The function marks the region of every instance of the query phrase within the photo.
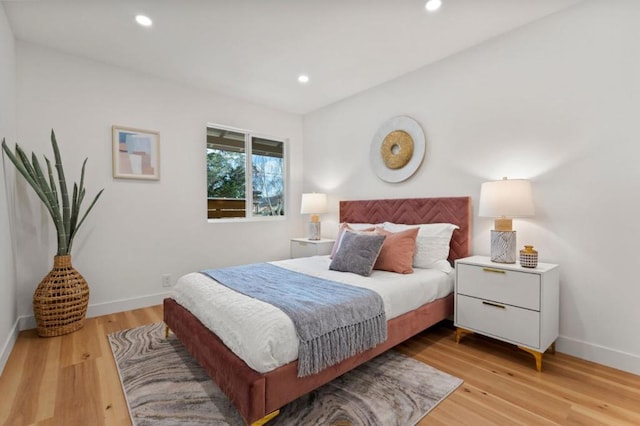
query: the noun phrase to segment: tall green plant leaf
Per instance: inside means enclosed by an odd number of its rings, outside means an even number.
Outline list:
[[[78,198],[78,187],[76,183],[74,183],[73,190],[72,201],[71,212],[70,225],[70,229],[75,229],[77,221],[79,209]]]
[[[71,236],[72,232],[70,228],[70,207],[68,191],[62,161],[54,131],[52,128],[51,135],[51,142],[53,147],[55,162],[55,167],[57,171],[59,183],[60,194],[62,201],[62,217],[65,235],[64,237],[66,241],[69,236]]]
[[[67,248],[68,242],[64,234],[60,232],[62,224],[62,219],[60,218],[57,200],[52,191],[45,177],[35,154],[32,152],[32,159],[33,167],[38,183],[48,200],[49,204],[52,208],[52,218],[57,229],[58,243],[58,252],[65,252]]]
[[[59,211],[59,199],[58,197],[56,185],[50,160],[45,156],[45,161],[46,161],[49,179],[51,189],[55,199],[55,210]]]
[[[71,219],[71,229],[75,230],[77,226],[79,214],[80,207],[85,194],[84,185],[84,181],[85,169],[88,158],[85,158],[81,170],[81,174],[79,188],[74,182],[74,190],[72,200]]]
[[[96,196],[85,212],[78,224],[76,228],[74,229],[70,239],[69,246],[69,250],[70,250],[73,242],[73,238],[74,238],[77,231],[80,227],[86,218],[88,214],[92,209],[101,195],[105,189],[101,189]]]
[[[54,175],[52,165],[48,158],[44,156],[47,167],[47,175],[45,175],[36,155],[32,152],[31,161],[17,143],[15,147],[15,153],[10,150],[3,138],[2,143],[2,148],[4,152],[20,173],[34,190],[49,212],[56,228],[58,240],[58,255],[70,255],[73,240],[78,230],[105,189],[100,190],[85,212],[81,216],[81,205],[85,196],[84,179],[87,158],[83,163],[81,172],[80,185],[74,183],[72,199],[70,200],[60,153],[54,131],[51,130],[51,142],[55,158],[55,169],[57,173],[57,181]]]
[[[27,168],[28,160],[26,166],[23,161],[26,157],[19,146],[16,144],[15,150],[16,150],[15,156],[8,147],[5,140],[3,138],[2,146],[3,150],[10,160],[16,167],[19,172],[27,181],[32,187],[38,196],[46,206],[53,218],[54,213],[44,193],[39,186],[37,182],[30,173]]]

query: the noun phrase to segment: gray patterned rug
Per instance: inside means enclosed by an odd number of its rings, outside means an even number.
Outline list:
[[[120,375],[132,421],[136,425],[243,425],[242,419],[226,397],[192,358],[173,334],[164,340],[164,324],[159,323],[117,332],[108,336]],[[267,425],[333,425],[337,426],[364,425],[414,425],[461,384],[462,380],[449,375],[411,358],[391,350],[284,407],[279,415]]]

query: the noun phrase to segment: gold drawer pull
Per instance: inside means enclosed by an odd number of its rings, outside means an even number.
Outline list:
[[[482,304],[487,305],[498,308],[503,309],[505,309],[505,306],[503,305],[493,303],[485,301],[482,301]]]
[[[501,273],[503,274],[507,272],[504,270],[492,268],[483,268],[483,271],[488,272]]]

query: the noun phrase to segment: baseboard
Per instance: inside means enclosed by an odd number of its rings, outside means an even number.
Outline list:
[[[128,299],[121,299],[119,300],[89,305],[87,311],[87,316],[88,318],[136,309],[162,304],[163,299],[171,293],[165,292]],[[18,319],[19,327],[19,331],[29,329],[36,328],[36,322],[34,316],[30,315],[31,316],[23,316]]]
[[[556,342],[556,347],[557,351],[590,361],[634,374],[640,375],[640,356],[615,350],[610,348],[582,341],[564,336],[560,336]]]
[[[0,376],[2,373],[17,339],[19,331],[19,319],[17,319],[14,324],[0,352]]]
[[[170,292],[159,293],[150,295],[142,296],[130,299],[124,299],[91,305],[88,306],[87,317],[93,317],[142,308],[161,304],[165,298],[171,294]]]

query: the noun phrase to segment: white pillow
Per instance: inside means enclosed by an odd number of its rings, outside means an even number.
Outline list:
[[[383,229],[392,232],[399,232],[407,229],[419,227],[419,232],[416,241],[416,248],[413,260],[413,267],[427,269],[436,269],[448,273],[452,271],[452,267],[447,259],[449,255],[451,238],[454,230],[460,228],[456,225],[448,223],[441,223],[412,225],[396,224],[386,221],[383,225]]]

